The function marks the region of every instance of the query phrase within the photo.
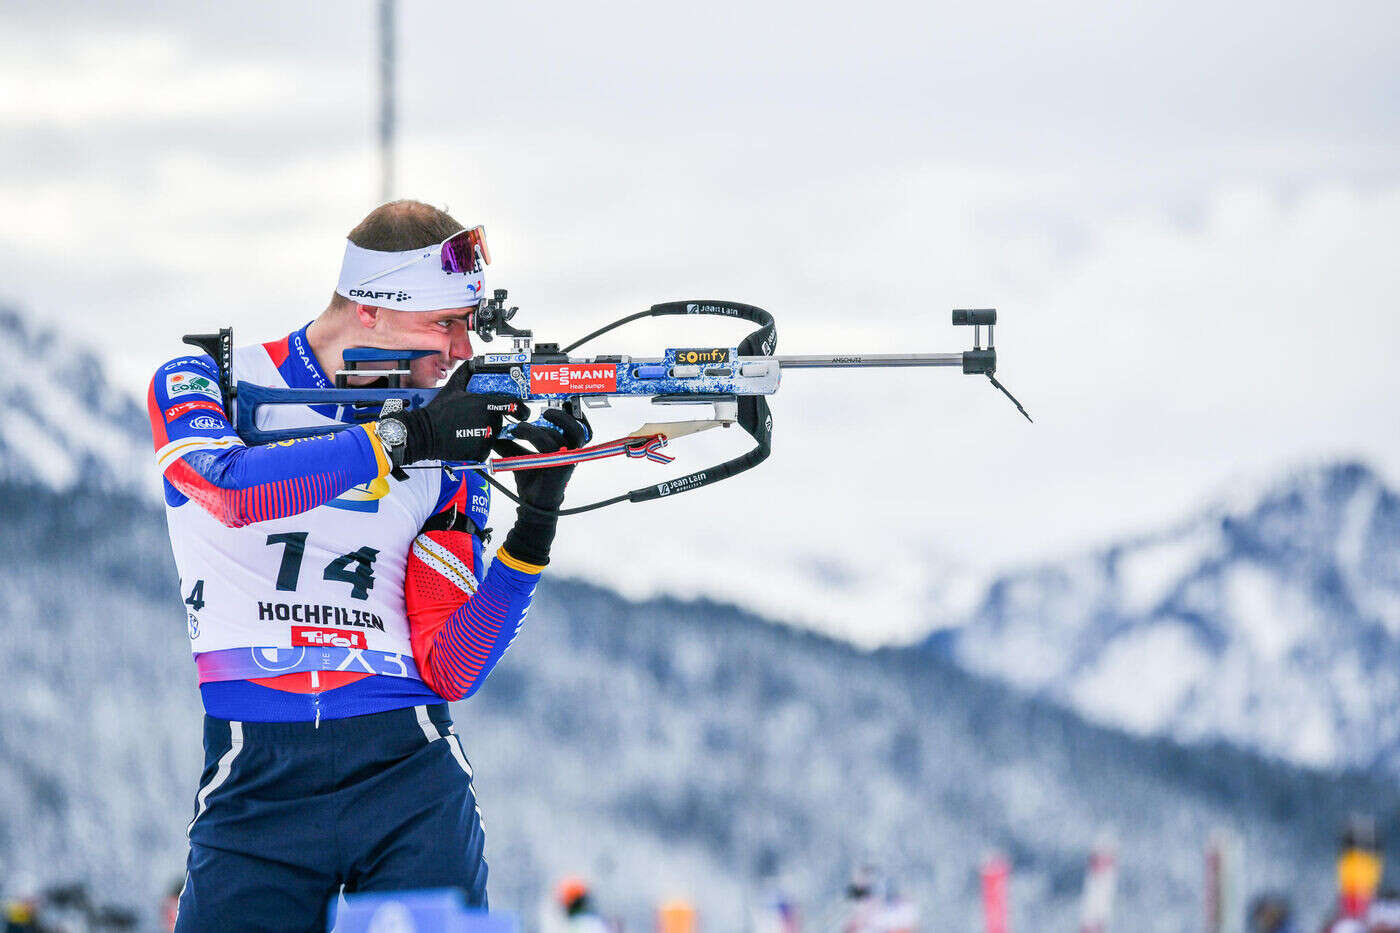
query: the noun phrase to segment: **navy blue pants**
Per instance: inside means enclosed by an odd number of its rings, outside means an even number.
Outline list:
[[[177,931],[249,930],[325,931],[328,906],[339,893],[454,887],[466,892],[468,904],[485,908],[487,868],[483,855],[484,835],[471,781],[471,771],[444,703],[313,723],[241,723],[205,716],[205,765],[190,827],[186,885],[180,897]]]

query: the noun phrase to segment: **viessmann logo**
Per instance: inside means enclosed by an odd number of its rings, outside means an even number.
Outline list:
[[[165,417],[168,422],[173,421],[188,414],[193,411],[198,411],[202,410],[216,412],[223,416],[223,409],[219,404],[209,401],[192,400],[176,404],[166,411]]]
[[[617,390],[617,368],[615,364],[543,364],[530,366],[530,390],[536,393],[560,393],[583,394],[595,392],[612,392]]]
[[[293,647],[331,647],[367,649],[367,640],[364,633],[359,631],[346,631],[329,628],[319,628],[295,626],[291,630],[291,638]]]

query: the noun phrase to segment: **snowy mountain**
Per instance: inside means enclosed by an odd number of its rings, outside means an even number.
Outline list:
[[[1301,764],[1324,767],[1400,764],[1400,503],[1364,465],[1338,464],[1296,472],[1250,496],[1237,495],[1180,526],[1061,560],[992,576],[988,581],[950,571],[943,562],[906,553],[878,555],[876,575],[786,546],[746,588],[715,590],[718,581],[748,576],[726,573],[728,529],[701,525],[669,545],[650,536],[613,534],[607,583],[629,597],[719,595],[786,622],[800,606],[803,626],[825,632],[859,632],[835,617],[900,617],[915,603],[925,608],[914,616],[959,622],[927,640],[969,669],[1072,707],[1092,720],[1146,735],[1170,736],[1185,741],[1220,738]],[[0,479],[57,490],[74,487],[133,492],[157,502],[144,405],[107,382],[94,355],[0,307]],[[605,526],[583,525],[560,543],[555,575],[597,576],[596,549],[576,544],[603,533]],[[741,511],[749,508],[742,485],[728,492]]]
[[[968,668],[1069,706],[1094,720],[1140,733],[1191,741],[1218,738],[1308,766],[1400,769],[1400,497],[1363,464],[1341,463],[1300,470],[1249,496],[1238,496],[1177,527],[1069,558],[1007,573],[993,579],[964,626],[929,640]]]
[[[1386,838],[1400,840],[1400,795],[1388,782],[1304,771],[1223,746],[1189,749],[1088,724],[1073,713],[965,671],[916,647],[868,653],[715,603],[624,599],[604,589],[549,579],[517,644],[478,696],[453,708],[486,816],[493,903],[530,914],[560,874],[579,871],[595,879],[602,904],[645,930],[649,905],[682,891],[697,899],[709,930],[738,930],[743,907],[779,887],[801,902],[814,929],[830,929],[838,896],[853,865],[871,858],[922,904],[927,930],[968,929],[978,908],[977,863],[993,847],[1009,854],[1014,866],[1012,897],[1019,929],[1073,929],[1089,846],[1105,832],[1119,839],[1124,929],[1176,932],[1191,925],[1200,908],[1201,849],[1213,828],[1232,827],[1245,841],[1249,887],[1287,888],[1307,915],[1320,916],[1330,897],[1335,829],[1352,808],[1379,813]],[[0,579],[0,649],[7,659],[6,704],[0,714],[0,878],[29,873],[46,883],[86,878],[97,896],[148,911],[182,868],[184,835],[200,765],[199,700],[161,514],[140,498],[0,483],[0,526],[10,540],[23,540]]]
[[[1200,898],[1200,850],[1211,829],[1231,826],[1246,842],[1248,885],[1286,888],[1315,916],[1328,901],[1334,831],[1350,809],[1378,812],[1388,839],[1400,839],[1400,796],[1386,781],[1304,770],[1219,744],[1189,748],[1094,725],[1050,700],[1024,696],[997,678],[1036,688],[1034,664],[984,677],[917,647],[866,652],[713,602],[628,598],[551,575],[518,643],[478,697],[453,710],[476,771],[487,823],[494,903],[530,913],[553,877],[576,870],[596,878],[602,902],[641,929],[656,898],[687,891],[699,901],[709,929],[738,929],[743,906],[779,887],[797,898],[818,930],[831,927],[835,900],[853,864],[872,858],[922,904],[927,929],[967,929],[977,908],[976,864],[993,847],[1012,858],[1014,915],[1019,928],[1072,929],[1088,847],[1106,831],[1120,839],[1125,929],[1177,931],[1195,922]],[[0,431],[0,528],[15,546],[0,582],[0,649],[6,659],[6,705],[0,712],[0,878],[30,872],[44,882],[87,879],[97,895],[149,911],[183,865],[184,835],[199,767],[199,703],[162,515],[148,493],[149,452],[143,413],[106,387],[92,359],[0,313],[3,351],[22,377],[0,384],[7,405]],[[1230,632],[1204,583],[1177,595],[1176,576],[1246,553],[1296,588],[1313,579],[1323,592],[1350,593],[1354,580],[1377,600],[1395,565],[1372,561],[1395,503],[1362,469],[1317,473],[1323,487],[1285,496],[1243,527],[1238,517],[1124,548],[1107,563],[999,581],[953,649],[965,664],[994,653],[973,639],[996,634],[1029,652],[1073,642],[1077,658],[1094,654],[1075,599],[1097,575],[1114,581],[1096,591],[1141,609],[1144,628],[1168,605],[1202,632]],[[1325,529],[1338,504],[1355,502],[1332,550],[1322,529],[1293,544],[1298,527]],[[1344,561],[1332,591],[1308,570],[1326,565],[1326,553]],[[1173,574],[1160,556],[1135,564],[1128,552],[1182,555]],[[1241,641],[1244,668],[1274,656]],[[1027,627],[1054,621],[1057,642]]]
[[[0,477],[13,481],[32,481],[47,488],[61,490],[80,483],[101,490],[144,491],[152,496],[157,490],[151,475],[149,429],[143,407],[126,393],[112,389],[95,354],[57,336],[54,332],[29,325],[17,310],[0,306],[0,433]]]

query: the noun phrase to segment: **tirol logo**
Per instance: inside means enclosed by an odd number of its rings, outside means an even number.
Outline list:
[[[617,390],[617,364],[541,364],[530,366],[530,391],[541,394],[557,393],[582,394],[600,392],[613,392]]]
[[[307,647],[330,647],[367,649],[367,640],[364,633],[359,631],[346,631],[330,628],[318,628],[302,626],[292,626],[291,631],[292,646]]]
[[[172,399],[188,395],[200,395],[216,400],[221,398],[220,391],[216,383],[207,377],[202,375],[184,372],[179,372],[167,375],[166,388],[166,395]]]
[[[698,365],[729,362],[730,358],[730,350],[722,348],[681,348],[675,350],[677,364]]]

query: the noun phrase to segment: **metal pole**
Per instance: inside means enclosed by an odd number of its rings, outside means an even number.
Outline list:
[[[395,0],[380,0],[379,7],[380,47],[380,88],[379,131],[381,181],[380,202],[387,202],[393,198],[394,184],[395,86]]]
[[[776,356],[771,358],[779,363],[782,368],[818,368],[963,366],[963,353],[939,354],[851,354],[828,356],[800,355]],[[751,357],[741,361],[762,361],[763,357]]]

